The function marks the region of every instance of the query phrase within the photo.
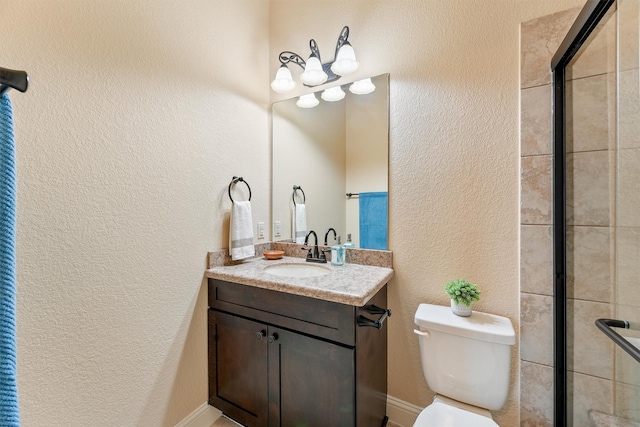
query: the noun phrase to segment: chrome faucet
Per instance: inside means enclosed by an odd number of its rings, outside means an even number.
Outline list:
[[[300,249],[307,250],[306,262],[327,263],[326,257],[323,250],[322,257],[320,254],[318,243],[318,238],[316,232],[312,230],[307,233],[304,242],[305,246]],[[309,238],[312,234],[315,240],[315,244],[314,244],[313,248],[307,247]]]

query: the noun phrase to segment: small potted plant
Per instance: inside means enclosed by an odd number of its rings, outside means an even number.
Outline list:
[[[472,312],[472,301],[479,301],[480,291],[477,286],[463,279],[457,279],[446,284],[445,290],[451,299],[451,308],[454,314],[461,316],[470,316]]]

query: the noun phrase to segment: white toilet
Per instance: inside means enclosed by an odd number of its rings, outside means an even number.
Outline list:
[[[413,427],[497,427],[489,411],[500,409],[506,401],[509,387],[511,346],[515,344],[515,332],[509,318],[474,311],[470,317],[461,317],[452,313],[450,307],[426,304],[420,304],[415,314],[415,323],[420,328],[414,331],[419,337],[422,367],[425,378],[430,389],[437,393],[432,403],[420,413]]]

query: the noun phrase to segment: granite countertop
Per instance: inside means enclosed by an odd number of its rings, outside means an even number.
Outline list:
[[[333,266],[329,263],[325,264],[315,264],[331,270],[329,274],[318,277],[307,277],[299,278],[276,276],[264,271],[265,267],[281,264],[307,264],[304,258],[290,257],[284,257],[278,260],[268,260],[262,257],[252,259],[235,265],[214,267],[206,270],[206,277],[282,292],[314,298],[344,304],[356,306],[363,306],[392,278],[394,271],[390,268],[352,264],[347,264],[343,266]]]

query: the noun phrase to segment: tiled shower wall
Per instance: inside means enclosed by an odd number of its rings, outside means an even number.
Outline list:
[[[552,184],[551,167],[552,161],[551,80],[550,65],[551,59],[578,14],[580,9],[573,9],[523,23],[521,27],[521,216],[520,279],[521,301],[520,338],[520,422],[522,426],[553,426],[553,324],[552,235]]]
[[[634,0],[619,0],[620,43],[617,47],[616,18],[607,20],[582,50],[567,71],[567,211],[568,277],[569,395],[573,402],[570,414],[574,426],[593,426],[600,415],[614,414],[627,418],[638,419],[638,368],[632,360],[594,327],[595,318],[616,317],[638,322],[638,280],[640,276],[640,177],[640,154],[638,108],[638,3]],[[521,29],[522,57],[521,72],[521,426],[551,426],[553,410],[552,281],[551,194],[551,81],[549,66],[551,57],[580,10],[576,9],[523,23]],[[615,73],[618,47],[620,74]],[[621,121],[617,128],[617,110]],[[615,136],[619,129],[619,147]],[[620,86],[617,100],[617,82]]]

